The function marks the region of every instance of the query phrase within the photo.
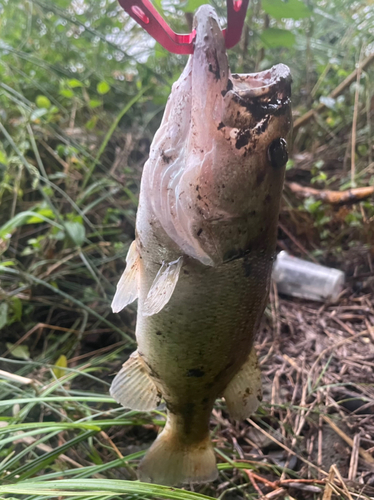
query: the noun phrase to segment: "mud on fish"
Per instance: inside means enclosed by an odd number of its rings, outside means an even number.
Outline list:
[[[253,342],[267,300],[276,238],[277,222],[287,154],[287,137],[291,124],[290,93],[291,76],[287,66],[279,64],[266,71],[253,74],[230,74],[223,35],[214,8],[203,5],[195,14],[194,25],[196,30],[195,49],[178,81],[174,83],[160,127],[155,136],[143,171],[136,225],[136,238],[129,248],[126,268],[118,284],[112,307],[116,313],[138,298],[136,337],[138,346],[113,381],[110,391],[115,400],[127,408],[144,411],[155,409],[163,397],[167,407],[167,423],[141,462],[139,469],[139,480],[167,485],[211,481],[217,478],[216,460],[209,434],[210,415],[216,398],[223,396],[232,419],[245,419],[256,409],[261,399],[261,378]]]

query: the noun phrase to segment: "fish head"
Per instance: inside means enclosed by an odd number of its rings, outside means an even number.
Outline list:
[[[180,252],[195,259],[206,265],[218,265],[232,258],[244,254],[254,248],[274,251],[277,222],[285,169],[288,157],[287,139],[291,126],[291,76],[287,66],[279,64],[266,71],[250,74],[230,74],[224,38],[216,12],[211,6],[205,5],[198,9],[194,19],[195,38],[194,52],[180,78],[173,86],[161,125],[152,144],[150,157],[144,169],[142,190],[153,218],[166,236]]]

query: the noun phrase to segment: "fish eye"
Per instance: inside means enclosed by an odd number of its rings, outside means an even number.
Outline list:
[[[288,156],[287,143],[284,138],[278,138],[273,140],[269,146],[268,151],[268,157],[272,166],[275,168],[280,168],[284,167],[288,160]]]

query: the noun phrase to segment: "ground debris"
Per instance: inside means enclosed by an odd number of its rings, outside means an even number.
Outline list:
[[[359,296],[344,294],[337,304],[321,304],[278,296],[273,288],[270,298],[270,312],[264,318],[257,342],[257,347],[263,375],[264,397],[262,408],[246,423],[229,423],[224,405],[214,413],[213,421],[219,429],[217,436],[217,446],[228,449],[231,443],[235,451],[230,459],[251,465],[245,471],[249,490],[258,498],[332,499],[374,498],[374,442],[372,438],[374,431],[374,320],[373,297],[367,294]],[[230,480],[237,486],[243,483],[242,476],[238,470]]]

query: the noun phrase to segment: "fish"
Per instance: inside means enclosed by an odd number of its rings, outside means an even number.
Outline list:
[[[268,70],[251,74],[231,74],[223,35],[216,12],[211,6],[205,5],[199,8],[194,17],[195,40],[194,51],[180,77],[173,85],[160,126],[154,137],[142,175],[137,215],[135,240],[130,245],[126,259],[126,268],[118,283],[111,310],[118,312],[137,299],[136,350],[125,363],[112,382],[110,393],[115,400],[126,408],[142,411],[152,411],[164,400],[167,411],[167,421],[141,462],[137,473],[141,481],[172,486],[213,481],[218,475],[215,455],[209,433],[210,416],[216,399],[223,397],[232,419],[244,420],[256,410],[261,400],[261,374],[253,343],[267,301],[276,242],[277,225],[285,168],[288,158],[287,140],[291,127],[291,77],[289,67],[279,63]]]

